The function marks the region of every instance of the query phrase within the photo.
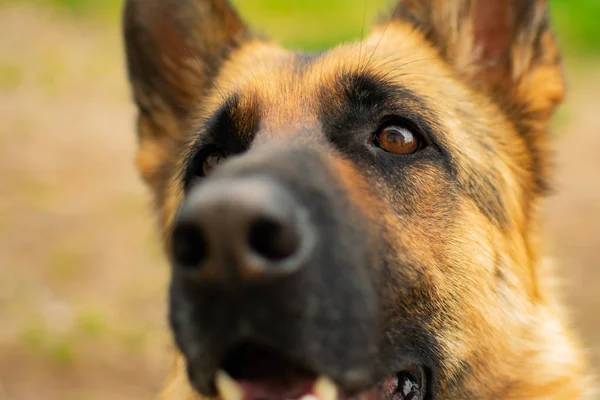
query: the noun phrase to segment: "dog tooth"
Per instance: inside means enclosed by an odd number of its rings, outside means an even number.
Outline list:
[[[216,386],[220,396],[224,400],[242,400],[243,396],[243,391],[240,385],[224,371],[221,370],[216,373]]]
[[[299,400],[320,400],[315,395],[309,394],[307,395],[302,396]]]
[[[314,386],[314,392],[319,400],[337,400],[338,396],[338,391],[337,387],[333,381],[326,376],[319,377]]]

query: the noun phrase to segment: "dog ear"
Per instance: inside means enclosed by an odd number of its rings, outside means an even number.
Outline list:
[[[425,35],[466,82],[477,90],[487,93],[507,112],[525,138],[531,152],[537,175],[537,189],[544,190],[548,174],[547,149],[547,135],[549,120],[556,106],[562,101],[565,89],[558,47],[549,26],[548,4],[546,0],[401,0],[395,11],[395,18],[408,23]]]
[[[139,113],[138,122],[139,146],[137,159],[138,167],[146,181],[152,186],[160,185],[161,171],[170,150],[182,140],[183,133],[189,129],[190,111],[199,107],[206,92],[211,89],[213,80],[229,54],[250,37],[248,30],[226,0],[126,0],[124,16],[124,32],[129,76]]]

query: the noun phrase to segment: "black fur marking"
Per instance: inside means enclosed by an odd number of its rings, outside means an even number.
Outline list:
[[[236,94],[227,99],[220,108],[201,125],[197,132],[197,138],[191,149],[183,176],[184,186],[186,190],[194,177],[199,175],[202,167],[202,163],[207,151],[217,151],[225,156],[243,153],[248,149],[257,132],[259,125],[258,107],[256,102],[251,101],[249,106],[242,106],[241,96]]]
[[[439,147],[433,127],[437,125],[435,117],[421,98],[413,92],[372,73],[348,72],[341,72],[336,81],[322,88],[321,97],[321,111],[320,120],[327,137],[343,151],[349,151],[358,144],[362,145],[363,141],[357,142],[356,138],[365,140],[377,130],[385,121],[394,120],[401,124],[405,124],[414,131],[422,135],[428,145]]]

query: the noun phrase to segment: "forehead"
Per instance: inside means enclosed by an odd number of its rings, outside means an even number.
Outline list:
[[[408,28],[398,24],[393,24],[376,30],[362,42],[339,46],[325,53],[314,55],[286,51],[275,45],[258,41],[248,43],[235,53],[223,68],[216,82],[217,87],[204,109],[215,110],[225,98],[232,96],[247,98],[261,105],[263,124],[267,119],[281,117],[288,122],[316,115],[319,105],[318,98],[328,91],[335,97],[344,87],[345,78],[354,75],[371,76],[417,92],[426,87],[423,96],[436,96],[435,81],[449,75],[446,65],[441,61],[433,48]]]

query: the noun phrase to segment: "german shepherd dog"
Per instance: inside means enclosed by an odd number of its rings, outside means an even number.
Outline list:
[[[549,26],[548,7],[545,0],[400,0],[390,19],[374,27],[366,39],[319,54],[292,53],[250,32],[226,0],[127,0],[124,21],[129,75],[139,113],[137,166],[153,194],[166,251],[172,266],[169,298],[170,322],[177,348],[176,361],[161,398],[165,400],[185,400],[218,397],[224,400],[285,400],[579,399],[591,397],[583,352],[564,321],[541,245],[539,204],[550,189],[549,119],[565,93],[560,54]]]

